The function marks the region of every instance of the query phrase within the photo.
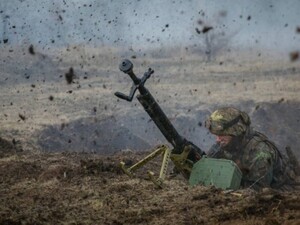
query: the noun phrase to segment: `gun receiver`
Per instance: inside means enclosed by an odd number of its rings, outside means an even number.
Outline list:
[[[121,62],[119,69],[123,72],[129,75],[132,80],[133,80],[133,84],[130,90],[130,94],[128,96],[120,92],[116,92],[115,95],[120,98],[131,102],[137,89],[140,93],[137,98],[156,125],[164,136],[173,147],[171,159],[172,159],[176,167],[180,167],[181,163],[176,163],[179,159],[179,154],[183,154],[189,162],[190,166],[201,158],[206,153],[191,142],[180,136],[163,111],[159,105],[148,90],[144,85],[147,80],[155,71],[150,68],[145,72],[143,77],[139,78],[134,74],[133,69],[133,65],[130,60],[126,59]],[[190,172],[184,172],[186,178],[188,178]],[[182,171],[182,168],[177,168],[181,171]],[[187,170],[191,171],[191,168]]]

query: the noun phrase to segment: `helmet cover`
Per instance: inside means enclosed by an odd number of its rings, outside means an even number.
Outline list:
[[[249,116],[244,112],[232,107],[225,107],[217,110],[212,113],[209,118],[205,121],[205,125],[210,131],[212,133],[216,135],[223,136],[239,136],[245,133],[251,122]]]

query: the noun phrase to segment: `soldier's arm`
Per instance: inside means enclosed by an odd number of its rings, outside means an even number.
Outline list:
[[[259,142],[255,147],[255,148],[251,150],[249,157],[249,171],[244,180],[246,186],[256,189],[259,189],[265,187],[270,187],[273,177],[273,170],[274,162],[275,158],[273,150],[267,144],[263,142]]]

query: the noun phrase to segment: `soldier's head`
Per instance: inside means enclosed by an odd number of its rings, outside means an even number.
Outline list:
[[[206,119],[205,125],[209,130],[211,133],[217,136],[217,143],[218,141],[221,146],[226,146],[235,137],[240,137],[244,135],[249,127],[251,122],[249,116],[244,112],[232,107],[225,107],[217,110],[213,112],[207,120]]]

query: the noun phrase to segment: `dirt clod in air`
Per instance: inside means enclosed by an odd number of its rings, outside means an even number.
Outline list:
[[[30,45],[29,49],[28,50],[30,54],[35,55],[35,53],[33,45]]]
[[[19,118],[24,121],[26,120],[26,119],[25,115],[19,113]]]
[[[70,67],[68,72],[65,74],[65,78],[68,84],[71,84],[73,81],[75,77],[74,70],[72,67]]]
[[[294,62],[295,61],[299,58],[299,52],[297,51],[293,51],[295,52],[291,52],[290,55],[290,61]]]

